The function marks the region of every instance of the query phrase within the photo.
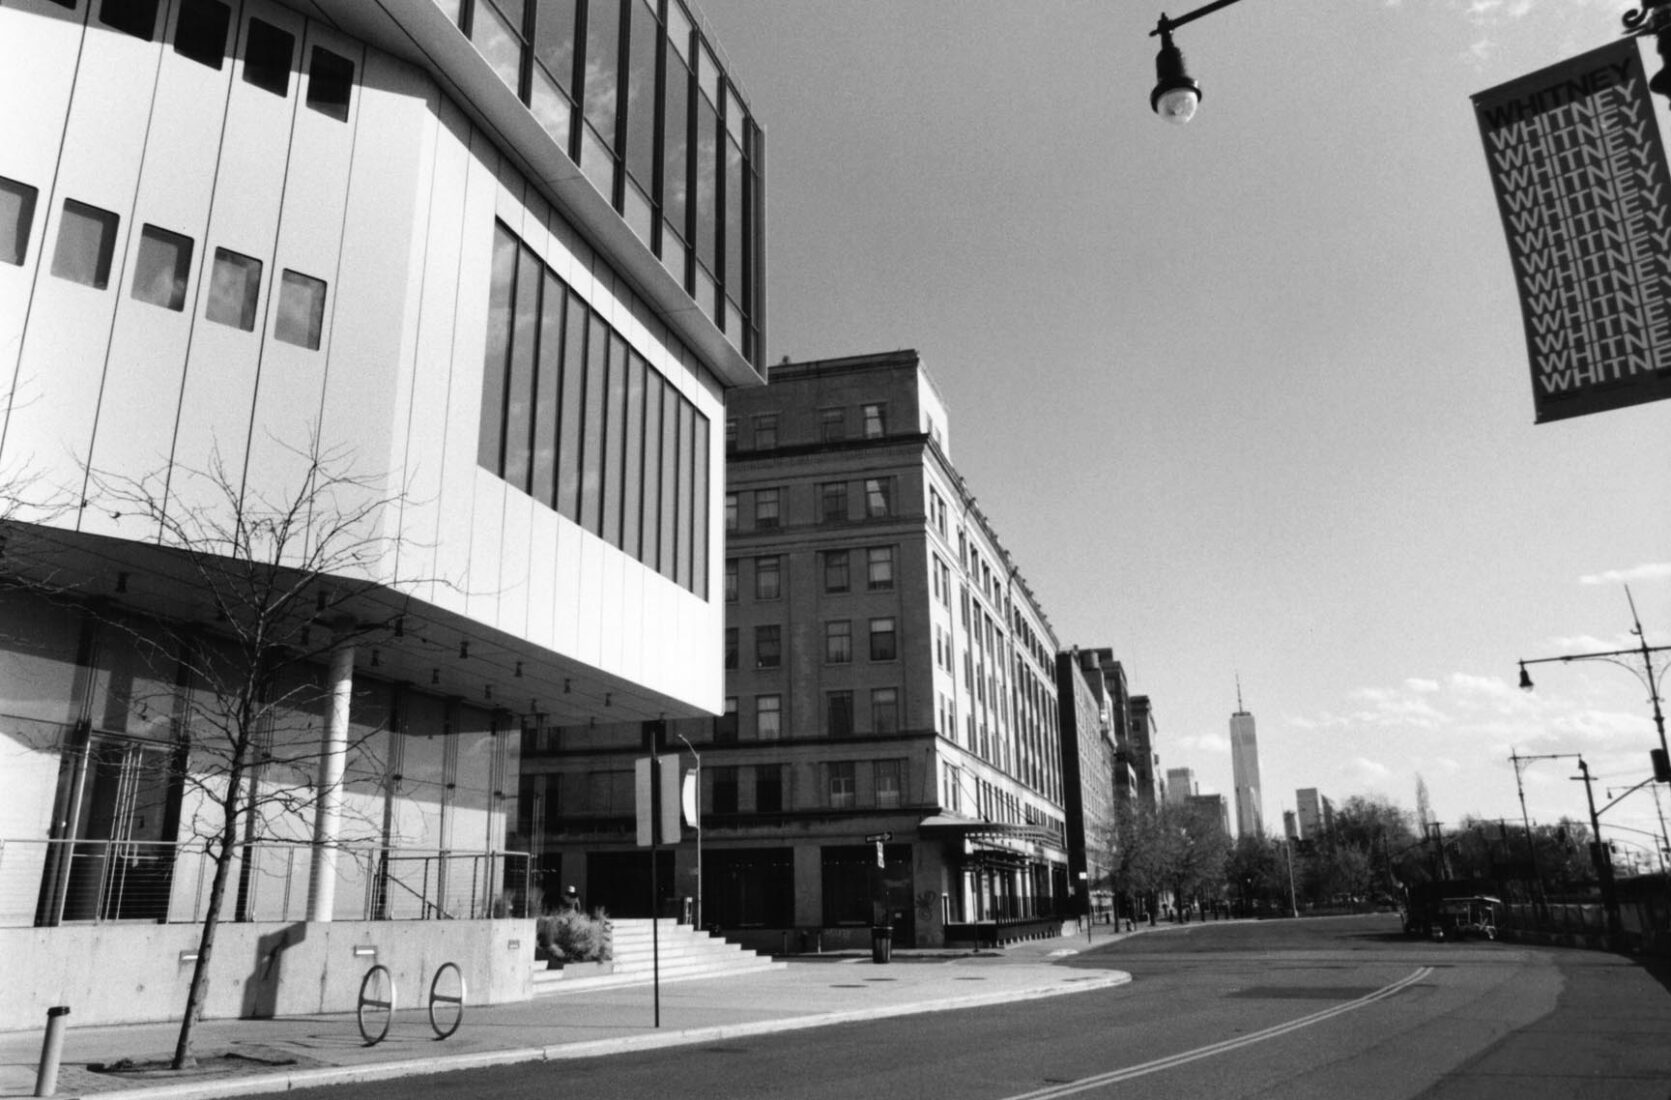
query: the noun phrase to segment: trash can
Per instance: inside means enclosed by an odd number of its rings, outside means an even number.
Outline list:
[[[892,932],[891,927],[883,926],[872,926],[872,940],[873,962],[879,964],[891,962]]]

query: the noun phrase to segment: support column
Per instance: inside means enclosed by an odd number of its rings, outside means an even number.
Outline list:
[[[341,643],[332,650],[330,668],[330,697],[319,762],[313,857],[310,871],[308,921],[330,922],[332,918],[337,880],[337,843],[340,833],[342,782],[346,757],[355,650],[351,643]]]

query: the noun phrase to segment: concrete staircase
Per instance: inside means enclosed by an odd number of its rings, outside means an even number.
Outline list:
[[[611,918],[612,968],[605,974],[585,965],[568,970],[536,969],[532,980],[535,997],[615,987],[651,984],[655,979],[659,952],[659,980],[665,982],[785,969],[787,964],[744,949],[719,937],[669,919],[654,922],[656,943],[652,942],[652,920]]]

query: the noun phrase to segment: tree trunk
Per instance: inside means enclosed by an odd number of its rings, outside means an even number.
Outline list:
[[[199,940],[198,950],[171,1067],[176,1071],[196,1066],[193,1050],[193,1031],[201,1017],[208,990],[208,977],[227,884],[236,850],[235,844],[243,778],[245,753],[241,744],[235,758],[228,785],[228,792],[222,806],[223,822],[215,856],[215,866]]]

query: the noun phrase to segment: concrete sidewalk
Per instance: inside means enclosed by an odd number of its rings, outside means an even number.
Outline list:
[[[177,1023],[76,1029],[71,1011],[55,1096],[97,1095],[102,1100],[200,1100],[532,1061],[577,1058],[705,1042],[860,1020],[976,1006],[1085,991],[1130,982],[1129,973],[1058,965],[1088,946],[1083,936],[1029,942],[993,952],[895,952],[890,964],[875,965],[868,953],[788,957],[786,970],[662,983],[658,1027],[652,985],[587,989],[587,982],[533,1001],[501,1006],[469,1006],[455,1035],[436,1041],[423,1004],[396,1012],[384,1042],[367,1047],[353,1014],[203,1022],[193,1038],[201,1068],[179,1073],[165,1069],[177,1037]],[[0,1097],[33,1096],[45,1025],[39,1031],[0,1034]],[[132,1061],[130,1069],[96,1073],[90,1066],[118,1063]],[[402,1003],[413,1004],[421,991],[400,991]],[[1106,944],[1124,936],[1104,933],[1092,945]]]

